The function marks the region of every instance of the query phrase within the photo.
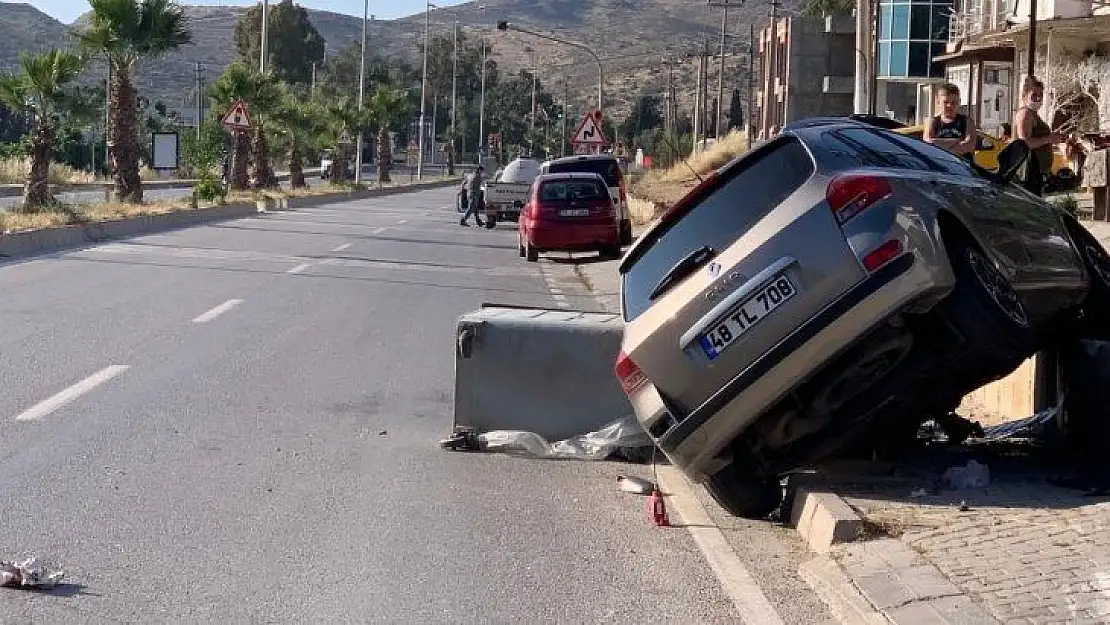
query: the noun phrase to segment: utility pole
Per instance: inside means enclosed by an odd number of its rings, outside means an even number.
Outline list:
[[[704,41],[702,71],[699,114],[702,118],[701,133],[698,138],[704,150],[709,136],[709,114],[710,109],[708,99],[708,85],[710,60],[711,58],[708,37]]]
[[[456,18],[454,25],[453,38],[454,38],[453,61],[452,92],[451,127],[452,155],[454,148],[454,141],[456,140],[457,108],[457,89],[458,67],[458,30],[459,22]]]
[[[753,106],[754,102],[754,81],[753,81],[755,70],[755,37],[754,24],[749,24],[749,58],[748,87],[746,112],[748,141],[750,147],[754,138],[754,110]]]
[[[559,156],[566,156],[567,128],[569,112],[569,74],[564,77],[564,99],[563,108],[562,131],[561,151]]]
[[[368,22],[368,14],[369,0],[364,0],[363,30],[362,34],[360,68],[359,87],[357,106],[360,113],[362,112],[364,103],[365,82],[366,74],[366,53]],[[355,184],[360,184],[362,171],[363,159],[364,129],[360,127],[357,133],[356,145]],[[341,167],[346,167],[344,163]]]
[[[196,137],[199,143],[201,137],[201,128],[203,120],[203,95],[202,86],[201,65],[197,61],[194,66],[195,76],[196,100],[195,106],[196,108]]]
[[[264,75],[267,70],[268,42],[268,17],[269,13],[268,4],[269,0],[262,0],[261,28],[260,41],[260,55],[259,72]]]
[[[766,94],[763,115],[763,128],[769,133],[777,114],[777,96],[776,92],[777,72],[777,50],[778,46],[777,25],[777,9],[779,4],[778,0],[771,0],[771,25],[769,47],[770,52],[769,56],[767,76],[768,80],[765,88]]]
[[[428,66],[428,44],[430,24],[430,2],[426,2],[426,10],[424,40],[422,81],[421,90],[421,104],[419,121],[418,140],[417,179],[422,180],[424,156],[426,105],[427,74]]]
[[[536,65],[536,53],[534,49],[530,49],[532,62],[531,67],[532,81],[531,104],[531,112],[530,133],[534,133],[536,113],[536,90],[537,86]]]
[[[698,59],[697,74],[696,78],[694,107],[695,111],[693,122],[693,152],[696,153],[701,150],[700,134],[702,126],[701,114],[702,86],[703,73],[705,60],[704,55],[699,54]],[[668,93],[673,89],[673,72],[668,85]]]
[[[720,36],[720,56],[717,95],[717,102],[714,127],[715,131],[715,138],[719,140],[722,136],[721,129],[722,123],[723,101],[725,65],[726,30],[728,11],[728,3],[726,2],[723,6]]]
[[[108,63],[107,77],[105,81],[105,124],[104,128],[105,146],[105,159],[104,161],[106,169],[110,174],[113,169],[113,164],[111,160],[111,146],[112,142],[111,133],[111,103],[112,81],[113,72],[111,63]]]

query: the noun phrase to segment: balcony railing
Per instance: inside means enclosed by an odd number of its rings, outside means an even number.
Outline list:
[[[1003,27],[1014,10],[1015,0],[983,0],[966,8],[959,6],[950,15],[949,41],[954,42],[986,32],[990,32]]]

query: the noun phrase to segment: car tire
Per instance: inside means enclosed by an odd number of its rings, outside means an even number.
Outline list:
[[[1104,340],[1110,337],[1110,332],[1105,328],[1107,319],[1110,318],[1110,254],[1088,230],[1071,217],[1065,217],[1064,222],[1082,260],[1090,280],[1089,292],[1080,309],[1082,313],[1079,324],[1072,327],[1080,338],[1097,339]]]
[[[627,246],[633,243],[632,225],[630,220],[624,220],[620,222],[619,233],[619,244],[622,246]]]
[[[487,217],[485,224],[487,229],[494,229],[497,223],[497,218],[494,214]]]
[[[960,332],[974,343],[976,358],[986,359],[1000,366],[1015,367],[1023,360],[1036,351],[1037,340],[1026,310],[1018,294],[989,258],[967,236],[946,236],[949,259],[956,277],[956,283],[952,292],[941,304],[941,308]]]
[[[518,251],[519,257],[524,258],[526,254],[525,246],[523,242],[523,239],[518,236]]]
[[[744,462],[737,458],[725,468],[710,477],[704,484],[707,491],[717,504],[732,515],[749,519],[764,519],[780,507],[784,497],[783,490],[777,478],[763,475],[751,468],[751,463]]]
[[[525,245],[525,257],[528,262],[537,262],[539,257],[539,253],[531,244],[526,242]]]
[[[622,249],[620,244],[613,244],[615,245],[602,246],[599,250],[599,255],[602,260],[616,260],[622,258]]]

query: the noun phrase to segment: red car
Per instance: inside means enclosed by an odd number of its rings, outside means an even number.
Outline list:
[[[558,173],[538,176],[533,183],[528,201],[523,208],[518,224],[519,240],[519,255],[531,262],[537,261],[539,253],[556,251],[573,252],[596,250],[605,258],[620,258],[622,251],[619,235],[619,225],[616,209],[604,179],[596,173]]]

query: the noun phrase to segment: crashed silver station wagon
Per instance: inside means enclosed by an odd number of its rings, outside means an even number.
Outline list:
[[[1084,332],[1090,319],[1110,312],[1110,256],[1074,217],[1009,182],[1030,153],[1023,141],[1014,142],[1000,156],[999,172],[989,172],[929,144],[846,118],[799,122],[709,176],[664,215],[628,251],[620,267],[625,337],[614,369],[643,426],[672,463],[700,483],[732,514],[763,517],[781,503],[780,477],[882,430],[913,432],[924,421],[953,411],[965,394],[1014,370],[1022,361],[1066,332]]]

